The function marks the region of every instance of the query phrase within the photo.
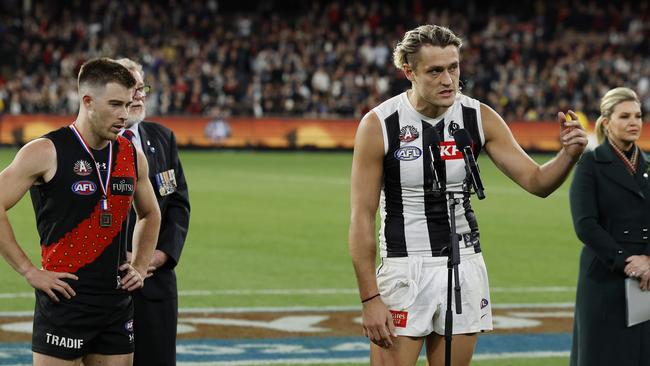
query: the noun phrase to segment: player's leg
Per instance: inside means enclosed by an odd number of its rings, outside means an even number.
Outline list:
[[[453,366],[466,366],[470,365],[479,332],[491,330],[492,326],[491,306],[489,294],[489,285],[484,261],[480,253],[463,255],[461,251],[461,262],[459,266],[459,275],[461,290],[462,313],[458,314],[453,310],[453,315],[452,362]],[[444,338],[446,318],[446,312],[441,312],[440,316],[434,320],[434,332],[428,336],[426,341],[427,357],[431,366],[445,365],[445,342]],[[440,287],[447,288],[447,278],[444,278],[444,284],[439,284]],[[452,309],[455,309],[455,297],[452,297]],[[442,308],[447,309],[446,297]]]
[[[452,336],[452,350],[451,354],[452,366],[469,366],[472,358],[477,338],[477,334],[460,334]],[[444,336],[439,335],[434,333],[426,338],[427,359],[430,366],[441,366],[445,365],[445,350],[446,348]]]
[[[370,357],[372,366],[408,366],[415,365],[418,359],[423,344],[424,338],[422,337],[414,337],[400,336],[393,340],[393,345],[388,349],[381,348],[373,343],[371,343],[371,352]]]
[[[84,356],[83,361],[84,366],[131,366],[133,362],[133,352],[128,354],[110,355],[95,354],[91,354]]]
[[[69,360],[58,358],[35,352],[33,352],[33,365],[36,366],[77,366],[81,365],[81,357],[73,360]]]

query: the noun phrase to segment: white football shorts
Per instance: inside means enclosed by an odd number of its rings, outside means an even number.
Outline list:
[[[448,278],[447,257],[432,257],[413,256],[407,257],[383,258],[377,269],[377,280],[382,299],[393,315],[393,320],[397,335],[419,337],[426,336],[434,332],[440,335],[444,335],[447,304],[447,286]],[[456,314],[454,295],[452,291],[453,334],[475,333],[493,329],[487,270],[481,253],[473,253],[473,248],[466,248],[472,251],[461,249],[461,262],[459,266],[459,279],[461,290],[462,314]]]

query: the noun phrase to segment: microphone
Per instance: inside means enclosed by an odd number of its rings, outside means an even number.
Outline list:
[[[433,190],[436,191],[442,192],[446,191],[446,165],[444,161],[441,157],[440,150],[440,140],[437,132],[434,130],[430,132],[429,140],[431,143],[428,148],[431,160],[431,167],[433,174]]]
[[[485,197],[483,185],[479,174],[480,172],[473,153],[472,146],[472,140],[468,132],[464,129],[459,129],[453,132],[453,136],[457,147],[462,153],[466,166],[466,170],[471,178],[471,182],[478,199],[484,199]]]

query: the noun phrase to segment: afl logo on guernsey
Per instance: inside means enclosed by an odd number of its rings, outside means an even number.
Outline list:
[[[93,194],[96,190],[96,184],[91,181],[87,181],[86,180],[82,181],[74,182],[71,188],[74,193],[80,195],[89,195]]]
[[[84,160],[79,160],[74,163],[73,171],[78,175],[83,176],[87,176],[91,174],[92,172],[92,167],[90,163]]]
[[[411,142],[415,140],[419,137],[419,133],[416,128],[410,125],[407,125],[400,129],[399,141],[404,142]]]
[[[394,157],[399,160],[404,161],[410,161],[418,159],[422,155],[422,151],[418,147],[414,146],[405,146],[398,149],[394,152]]]

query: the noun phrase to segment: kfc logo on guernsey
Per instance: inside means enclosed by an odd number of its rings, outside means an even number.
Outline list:
[[[392,314],[393,322],[395,327],[405,328],[407,324],[408,312],[402,311],[390,310],[391,314]]]
[[[405,146],[398,149],[394,152],[394,157],[399,160],[404,161],[410,161],[418,159],[422,155],[422,151],[418,147],[414,146]]]
[[[84,160],[79,160],[74,164],[73,171],[78,175],[83,176],[87,176],[91,174],[92,172],[92,167],[90,163]]]
[[[401,142],[405,142],[405,143],[414,141],[415,140],[419,137],[419,133],[415,127],[410,125],[407,125],[400,129],[399,139]]]
[[[96,190],[96,185],[92,181],[82,180],[84,181],[79,181],[72,184],[71,188],[74,193],[80,195],[92,195]]]
[[[462,153],[457,147],[455,141],[444,141],[440,143],[440,155],[443,160],[452,160],[463,159]]]
[[[123,195],[130,196],[134,194],[135,186],[133,177],[117,177],[111,179],[111,183],[110,185],[111,189],[111,193],[115,195]]]
[[[46,343],[56,346],[65,348],[70,349],[81,349],[83,345],[83,339],[68,338],[51,334],[52,333],[46,333]]]

